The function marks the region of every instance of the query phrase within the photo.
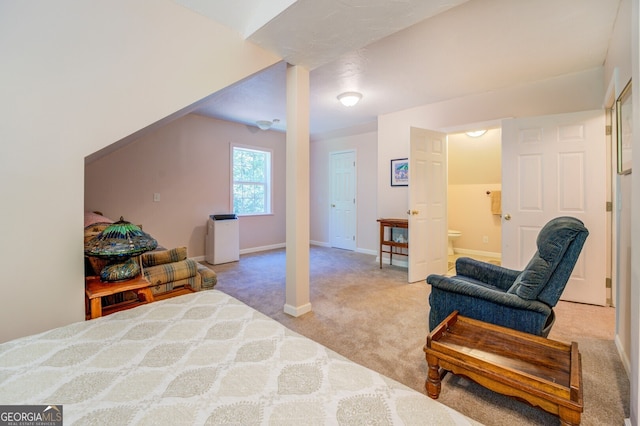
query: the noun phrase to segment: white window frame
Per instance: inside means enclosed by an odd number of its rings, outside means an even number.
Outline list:
[[[235,149],[240,149],[265,153],[269,154],[269,160],[266,166],[268,170],[265,172],[265,176],[268,176],[268,182],[264,183],[265,187],[265,211],[257,213],[237,213],[238,216],[253,216],[270,215],[274,213],[272,209],[273,203],[273,150],[264,147],[247,145],[234,143],[230,143],[230,197],[231,211],[235,213],[234,192],[234,186],[236,182],[234,179],[234,153]]]

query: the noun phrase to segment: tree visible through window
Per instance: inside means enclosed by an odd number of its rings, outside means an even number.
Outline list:
[[[260,149],[236,146],[232,146],[232,172],[233,180],[232,184],[233,204],[233,212],[239,215],[266,214],[271,213],[271,191],[270,187],[271,177],[271,152]]]

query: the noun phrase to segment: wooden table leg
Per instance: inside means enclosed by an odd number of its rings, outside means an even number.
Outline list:
[[[439,366],[439,359],[431,354],[427,354],[426,357],[428,365],[428,377],[425,383],[425,388],[429,397],[433,399],[437,399],[441,391],[441,378]]]
[[[561,424],[565,426],[570,426],[579,425],[581,420],[581,416],[580,412],[566,408],[568,407],[558,406],[558,413],[560,420]]]
[[[381,222],[380,224],[379,239],[379,255],[380,269],[382,269],[382,250],[384,235],[384,226]]]
[[[91,307],[90,310],[91,311],[90,316],[91,320],[102,316],[102,309],[101,298],[97,297],[90,300]]]
[[[144,301],[148,303],[154,302],[154,298],[152,293],[149,287],[139,289],[137,294],[138,298],[140,301]]]

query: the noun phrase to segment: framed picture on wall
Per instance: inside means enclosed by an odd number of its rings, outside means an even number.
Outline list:
[[[391,186],[408,186],[409,179],[408,162],[407,157],[402,159],[395,159],[391,160]]]
[[[627,174],[631,173],[632,153],[632,130],[633,122],[632,99],[632,84],[630,80],[621,93],[616,102],[616,121],[617,143],[617,174]]]

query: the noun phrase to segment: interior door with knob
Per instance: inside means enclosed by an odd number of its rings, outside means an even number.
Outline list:
[[[607,165],[604,112],[599,110],[547,116],[505,120],[502,125],[502,263],[505,267],[519,270],[523,269],[537,249],[536,240],[540,229],[552,218],[560,216],[572,216],[582,220],[590,232],[568,284],[562,296],[563,300],[602,305],[606,304],[606,175]]]
[[[331,220],[330,224],[331,242],[331,247],[354,251],[356,247],[356,169],[355,163],[356,159],[356,151],[331,152]]]
[[[447,270],[447,172],[446,149],[446,134],[418,128],[411,128],[410,137],[409,171],[408,230],[409,255],[408,260],[408,282],[424,281],[430,273],[444,274]]]

